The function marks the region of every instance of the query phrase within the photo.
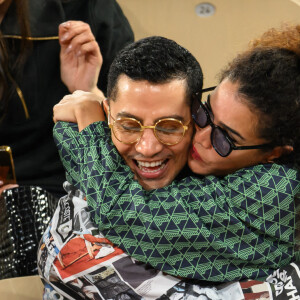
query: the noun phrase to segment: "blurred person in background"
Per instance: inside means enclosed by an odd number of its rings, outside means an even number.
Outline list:
[[[20,185],[40,186],[58,198],[65,193],[62,186],[65,176],[52,136],[52,107],[66,94],[79,89],[92,92],[98,91],[98,86],[105,94],[106,90],[108,68],[117,52],[134,39],[131,27],[118,4],[115,0],[99,0],[93,1],[79,0],[1,0],[0,5],[0,55],[1,59],[0,70],[0,143],[11,147],[14,159],[17,182]],[[103,61],[95,48],[95,41],[100,45]],[[77,47],[79,51],[69,51]]]

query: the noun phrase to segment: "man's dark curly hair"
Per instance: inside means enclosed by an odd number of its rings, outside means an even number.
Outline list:
[[[238,92],[242,99],[245,101],[252,111],[256,112],[259,119],[257,131],[260,137],[269,141],[275,146],[281,146],[288,145],[293,147],[294,151],[277,159],[277,163],[292,163],[299,167],[300,163],[300,58],[298,54],[291,50],[283,48],[273,47],[257,47],[238,56],[221,74],[221,80],[228,79],[234,83],[238,83],[239,87]],[[300,39],[298,42],[300,48]]]
[[[186,80],[187,88],[186,95],[189,102],[192,94],[201,93],[203,82],[203,74],[200,65],[192,54],[186,49],[179,45],[175,41],[159,36],[153,36],[142,39],[127,46],[118,53],[111,66],[108,76],[108,83],[107,92],[108,98],[114,101],[116,100],[118,78],[123,74],[134,80],[139,81],[145,80],[151,83],[158,84],[167,83],[175,79]]]

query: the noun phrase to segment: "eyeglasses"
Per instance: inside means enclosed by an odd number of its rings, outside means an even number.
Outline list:
[[[192,117],[194,121],[198,127],[203,128],[209,125],[212,127],[211,136],[211,143],[213,147],[218,154],[223,157],[227,157],[233,150],[239,150],[260,149],[271,147],[270,143],[258,145],[246,146],[235,146],[232,140],[225,130],[214,124],[211,119],[210,114],[205,104],[204,105],[198,97],[194,95],[192,102]],[[208,103],[209,99],[210,95],[208,95]]]
[[[109,116],[113,121],[111,124],[109,120],[109,127],[112,128],[113,133],[117,140],[125,144],[132,144],[138,142],[142,136],[144,129],[153,129],[155,135],[159,142],[166,145],[175,145],[179,143],[183,138],[190,122],[184,126],[180,120],[171,118],[167,118],[159,120],[152,126],[143,126],[140,121],[133,118],[122,117],[115,119],[110,115]]]

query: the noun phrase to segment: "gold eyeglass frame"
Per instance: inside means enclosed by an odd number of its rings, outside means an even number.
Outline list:
[[[161,143],[165,145],[170,146],[176,145],[181,142],[186,132],[187,131],[191,121],[189,121],[185,126],[180,120],[173,118],[166,118],[158,120],[154,125],[150,126],[145,126],[138,120],[133,118],[127,117],[123,117],[115,119],[109,113],[109,120],[110,118],[113,120],[113,124],[109,121],[109,128],[111,128],[114,135],[117,140],[122,143],[130,145],[131,144],[138,143],[142,136],[144,131],[144,129],[153,129],[154,134],[157,140]],[[181,137],[179,141],[175,143],[166,143],[160,140],[156,133],[155,129],[158,123],[162,121],[174,121],[178,123],[180,123],[183,128],[183,132]],[[141,129],[140,133],[140,137],[135,140],[136,141],[130,142],[125,142],[120,140],[116,135],[114,129],[114,125],[117,121],[121,120],[125,120],[129,120],[137,122],[140,125]]]

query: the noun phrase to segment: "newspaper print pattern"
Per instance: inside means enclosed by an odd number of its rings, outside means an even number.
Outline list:
[[[131,256],[169,274],[181,277],[220,282],[238,280],[245,278],[265,278],[276,269],[295,260],[295,220],[295,198],[300,189],[299,173],[291,168],[274,164],[260,165],[240,170],[221,179],[213,176],[207,176],[202,179],[190,176],[181,181],[175,181],[167,187],[147,192],[141,188],[111,142],[109,129],[104,122],[94,123],[79,133],[76,124],[57,122],[54,129],[54,136],[70,182],[85,192],[93,220],[106,237]]]
[[[55,299],[117,299],[121,297],[131,299],[156,299],[178,283],[180,279],[172,277],[138,262],[131,258],[105,238],[91,221],[86,202],[82,194],[66,183],[65,188],[68,192],[67,196],[61,198],[52,220],[41,241],[38,254],[38,263],[39,273],[45,284],[45,290],[44,299],[50,299],[56,297]],[[161,287],[153,289],[154,286]]]
[[[144,264],[134,260],[113,245],[99,233],[95,225],[91,222],[84,195],[66,182],[63,186],[69,194],[61,199],[51,222],[41,241],[38,253],[38,261],[39,273],[45,285],[43,300],[87,299],[118,300],[124,299],[167,300],[229,300],[267,300],[293,300],[300,299],[299,293],[300,287],[300,276],[299,265],[294,263],[280,270],[275,271],[265,282],[253,280],[227,283],[213,286],[212,283],[193,284],[188,281],[166,275]]]

